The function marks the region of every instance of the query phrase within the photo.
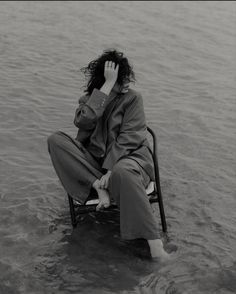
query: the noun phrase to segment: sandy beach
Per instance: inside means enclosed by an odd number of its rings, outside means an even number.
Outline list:
[[[236,294],[236,98],[236,3],[228,1],[109,1],[0,1],[0,150],[1,154],[0,171],[0,294],[62,294],[77,293],[110,294],[114,293],[165,294]],[[163,237],[167,250],[174,250],[175,260],[164,265],[150,261],[148,245],[142,240],[128,242],[121,239],[119,233],[119,217],[116,211],[97,215],[87,214],[74,231],[71,226],[67,196],[54,171],[47,149],[47,137],[58,129],[75,137],[77,130],[73,123],[74,116],[79,97],[83,94],[85,80],[79,69],[98,56],[107,48],[115,48],[124,52],[133,65],[137,82],[130,87],[142,93],[148,126],[154,129],[158,139],[158,153],[161,184],[169,234]],[[153,209],[159,221],[158,205],[154,204]]]

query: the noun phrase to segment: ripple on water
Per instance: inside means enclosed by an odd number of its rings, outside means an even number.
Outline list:
[[[235,83],[234,79],[235,65],[235,29],[234,3],[221,1],[200,3],[174,2],[130,1],[121,6],[119,1],[95,2],[66,1],[56,5],[52,2],[6,2],[1,2],[0,17],[1,39],[0,69],[1,149],[0,260],[0,293],[7,294],[15,293],[24,294],[110,293],[207,294],[211,293],[222,294],[235,293],[235,243],[235,200],[232,193],[235,189]],[[133,87],[142,93],[148,123],[157,133],[161,183],[169,233],[165,241],[165,248],[176,253],[174,261],[165,265],[151,262],[149,250],[145,241],[124,242],[119,238],[119,215],[103,217],[89,215],[81,219],[79,227],[72,231],[66,194],[53,169],[47,149],[47,136],[58,129],[76,135],[73,118],[84,81],[78,70],[106,47],[115,46],[126,52],[137,72],[137,83]],[[154,213],[160,222],[157,204]]]

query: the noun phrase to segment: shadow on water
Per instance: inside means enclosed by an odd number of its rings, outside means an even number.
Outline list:
[[[72,229],[67,209],[54,218],[47,229],[49,233],[45,239],[37,243],[39,247],[25,255],[26,264],[18,266],[17,261],[9,265],[6,260],[0,262],[0,294],[20,294],[24,293],[42,294],[97,293],[108,294],[112,293],[165,294],[207,294],[212,293],[221,294],[236,293],[236,263],[227,266],[219,265],[210,262],[213,257],[180,245],[174,258],[170,263],[162,264],[151,260],[148,246],[146,241],[141,239],[129,241],[125,241],[120,238],[119,225],[119,213],[115,211],[109,211],[95,214],[91,213],[83,216],[80,220],[77,229]],[[166,240],[166,248],[169,252],[177,250],[170,240]],[[197,260],[204,260],[207,266],[201,267]]]
[[[119,231],[119,214],[115,211],[111,212],[84,215],[80,221],[77,228],[72,230],[70,226],[69,218],[60,220],[66,227],[63,232],[64,236],[52,249],[53,250],[42,256],[41,264],[36,269],[37,275],[44,284],[46,290],[50,289],[50,293],[108,293],[171,294],[207,294],[211,293],[212,289],[218,294],[222,294],[235,293],[236,287],[236,264],[229,267],[224,267],[204,269],[199,269],[195,263],[187,262],[186,255],[192,254],[181,248],[177,251],[177,257],[171,262],[165,265],[152,262],[146,241],[141,239],[129,241],[125,241],[120,238]]]
[[[72,229],[67,214],[66,221],[62,219],[59,222],[67,225],[63,231],[64,236],[55,246],[52,251],[42,256],[41,264],[36,269],[37,274],[44,283],[46,289],[50,289],[51,293],[123,293],[134,293],[145,294],[149,293],[168,294],[186,294],[209,293],[213,288],[216,294],[222,294],[235,293],[236,287],[235,279],[236,275],[236,264],[230,267],[214,268],[208,270],[198,269],[194,263],[186,263],[186,251],[180,248],[176,253],[176,258],[171,262],[165,265],[158,263],[152,262],[146,240],[139,239],[130,241],[125,241],[120,238],[119,227],[119,214],[116,210],[93,214],[93,213],[85,215],[81,218],[77,228]],[[174,251],[178,248],[171,248],[171,243],[167,240],[166,249],[169,245],[169,251]],[[58,228],[61,224],[57,224]]]
[[[90,213],[85,215],[81,218],[77,227],[72,230],[68,225],[64,232],[64,236],[56,246],[56,249],[42,256],[41,264],[37,266],[36,270],[47,285],[63,293],[88,293],[92,290],[92,293],[111,293],[132,290],[138,285],[143,276],[147,276],[153,272],[152,263],[147,242],[142,239],[127,241],[121,239],[119,231],[119,213],[116,211],[108,211],[94,214]]]

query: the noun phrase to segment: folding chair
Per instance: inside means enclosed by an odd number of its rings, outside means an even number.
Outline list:
[[[152,135],[152,156],[154,165],[155,177],[155,182],[151,182],[146,190],[147,197],[148,197],[151,204],[158,201],[161,220],[162,228],[163,232],[167,232],[167,227],[165,215],[163,202],[160,183],[159,169],[157,155],[157,143],[156,136],[153,130],[149,127],[147,127],[148,132]],[[73,227],[76,228],[78,221],[78,216],[82,214],[92,212],[96,212],[96,207],[98,203],[98,198],[97,194],[94,189],[91,189],[92,192],[90,194],[85,204],[81,205],[78,201],[74,200],[68,193],[69,206],[70,208],[71,222]],[[118,207],[113,203],[108,207],[103,210],[110,210]]]

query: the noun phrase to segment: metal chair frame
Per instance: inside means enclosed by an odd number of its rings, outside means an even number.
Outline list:
[[[161,219],[162,229],[163,232],[167,232],[167,227],[165,214],[163,202],[161,189],[160,182],[159,167],[158,163],[157,150],[157,143],[156,136],[153,130],[149,127],[147,127],[148,132],[151,134],[153,143],[152,154],[153,161],[154,165],[155,179],[154,191],[150,194],[147,196],[151,196],[149,198],[149,202],[152,203],[158,202],[159,206],[159,210]],[[67,193],[68,197],[70,210],[71,220],[72,225],[75,229],[78,223],[78,216],[82,214],[92,212],[96,212],[96,208],[97,204],[86,204],[89,200],[98,198],[92,194],[92,198],[88,198],[85,204],[82,205],[77,202],[68,194]],[[111,204],[111,206],[103,210],[110,210],[118,207],[117,206],[116,204]]]

